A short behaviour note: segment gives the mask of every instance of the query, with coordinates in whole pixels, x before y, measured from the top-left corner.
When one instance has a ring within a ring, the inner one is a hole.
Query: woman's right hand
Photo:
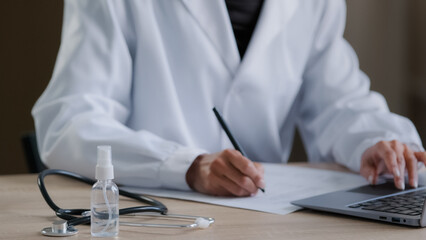
[[[210,195],[221,196],[237,196],[241,197],[246,196],[251,196],[257,193],[258,188],[265,188],[264,177],[264,171],[263,166],[259,163],[253,162],[242,155],[239,151],[231,149],[227,149],[216,153],[199,155],[194,161],[186,173],[186,180],[189,186],[196,191]]]

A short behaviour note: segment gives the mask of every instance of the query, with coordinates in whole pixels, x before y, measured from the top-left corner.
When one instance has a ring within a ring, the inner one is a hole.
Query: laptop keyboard
[[[426,189],[421,190],[397,195],[368,201],[360,203],[350,205],[347,207],[354,208],[359,208],[365,210],[369,210],[383,212],[394,213],[413,216],[420,215],[422,212],[423,205],[426,197]]]

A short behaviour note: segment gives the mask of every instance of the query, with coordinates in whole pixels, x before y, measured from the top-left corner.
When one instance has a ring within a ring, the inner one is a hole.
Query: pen
[[[237,141],[233,136],[226,124],[224,120],[215,107],[213,107],[213,111],[223,130],[224,130],[232,144],[234,148],[240,152],[243,156],[247,156],[246,154],[240,145]],[[258,187],[262,192],[265,192],[265,189]]]

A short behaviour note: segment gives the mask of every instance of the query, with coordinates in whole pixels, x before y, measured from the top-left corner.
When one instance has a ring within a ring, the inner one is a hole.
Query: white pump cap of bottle
[[[111,146],[107,146],[105,145],[103,146],[98,146],[97,149],[97,163],[96,167],[95,178],[98,180],[103,180],[114,179],[114,173],[111,156]]]

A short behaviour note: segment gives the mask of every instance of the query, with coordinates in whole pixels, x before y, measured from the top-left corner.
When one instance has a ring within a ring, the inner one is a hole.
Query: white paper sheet
[[[324,170],[290,166],[282,164],[273,164],[263,163],[265,173],[266,193],[259,191],[255,197],[234,198],[232,197],[219,197],[209,196],[195,192],[157,189],[126,187],[122,189],[137,193],[155,196],[196,201],[219,205],[253,210],[283,215],[290,213],[299,209],[299,207],[293,206],[290,202],[300,199],[333,191],[346,189],[368,184],[364,178],[355,174]]]

